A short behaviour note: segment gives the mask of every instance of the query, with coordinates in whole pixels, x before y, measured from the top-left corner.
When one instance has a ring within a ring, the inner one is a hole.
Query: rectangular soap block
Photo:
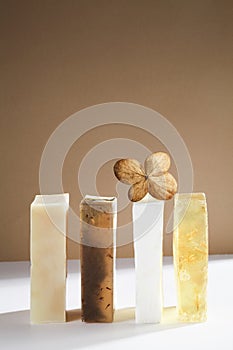
[[[133,204],[133,225],[134,247],[135,264],[136,286],[136,323],[157,323],[161,322],[163,304],[162,281],[162,253],[163,231],[163,221],[164,201],[159,201],[149,196],[147,196],[142,200]]]
[[[67,215],[69,204],[69,194],[59,194],[57,195],[37,195],[31,206],[31,217],[30,248],[31,270],[31,310],[30,314],[31,322],[36,324],[40,323],[59,322],[65,322],[66,318],[65,304],[66,298],[66,239]]]
[[[115,261],[116,217],[117,213],[116,202],[116,198],[112,197],[104,197],[86,196],[80,204],[81,238],[80,254],[81,262],[81,283],[82,305],[82,320],[86,322],[113,322],[114,312],[114,295]]]
[[[195,193],[191,194],[179,194],[175,195],[174,223],[173,244],[173,250],[177,289],[177,308],[179,319],[188,322],[198,322],[205,321],[207,316],[207,288],[208,266],[208,225],[206,199],[204,193]]]

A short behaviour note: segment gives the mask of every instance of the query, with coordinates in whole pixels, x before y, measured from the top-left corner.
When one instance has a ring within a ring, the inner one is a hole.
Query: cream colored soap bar
[[[31,205],[31,245],[30,249],[31,267],[31,311],[30,315],[32,323],[65,322],[66,318],[65,308],[66,292],[66,237],[67,215],[69,203],[69,194],[59,194],[57,195],[40,195],[36,196],[34,201]]]
[[[179,319],[183,321],[196,322],[206,321],[207,314],[207,288],[208,266],[208,226],[206,200],[204,193],[194,193],[192,194],[176,194],[175,199],[174,224],[175,225],[173,241],[173,249],[175,270],[176,274],[178,305],[178,313]]]

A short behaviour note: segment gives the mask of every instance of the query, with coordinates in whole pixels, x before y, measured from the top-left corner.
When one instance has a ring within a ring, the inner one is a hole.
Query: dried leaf
[[[149,183],[148,188],[150,194],[157,199],[163,200],[167,200],[172,198],[177,191],[177,183],[174,177],[169,173],[166,173],[159,176],[151,176],[151,174],[148,178]]]
[[[118,179],[120,181],[126,184],[134,184],[144,179],[145,175],[144,170],[142,166],[137,160],[131,159],[120,159],[122,160],[117,161],[114,166],[114,171],[115,175]]]
[[[177,185],[176,181],[172,175],[167,172],[170,167],[170,159],[169,155],[163,152],[159,152],[149,155],[145,161],[145,172],[143,167],[137,160],[131,159],[122,159],[117,162],[114,166],[114,172],[117,178],[123,183],[132,185],[128,193],[129,199],[134,202],[141,200],[148,192],[154,197],[161,200],[165,200],[169,199],[173,197],[177,190]]]
[[[132,185],[129,190],[128,195],[129,199],[133,202],[136,202],[144,198],[148,191],[148,180],[147,180],[144,178],[143,180],[139,182]]]
[[[152,154],[146,158],[144,166],[145,166],[145,171],[147,175],[154,175],[158,176],[166,172],[167,172],[170,167],[170,159],[169,155],[163,152],[158,152]]]

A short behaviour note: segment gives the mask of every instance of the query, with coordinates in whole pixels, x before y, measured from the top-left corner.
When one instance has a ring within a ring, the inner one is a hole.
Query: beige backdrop
[[[0,260],[23,260],[29,258],[29,206],[35,194],[39,192],[38,183],[38,168],[44,145],[55,128],[71,114],[85,107],[104,102],[115,101],[129,101],[153,108],[170,120],[184,138],[190,152],[194,167],[194,190],[207,192],[210,229],[210,253],[233,253],[232,214],[233,194],[232,177],[233,87],[233,48],[232,44],[233,24],[231,12],[232,1],[218,0],[134,1],[34,1],[0,1],[1,85],[0,106],[1,114],[1,226]],[[130,126],[101,127],[81,137],[72,148],[65,163],[64,172],[64,188],[72,194],[72,204],[76,209],[81,198],[76,184],[76,168],[87,150],[100,141],[112,137],[127,137],[140,141],[152,150],[157,150],[157,141],[144,132]],[[109,176],[112,165],[110,161],[100,171],[98,177],[98,188],[104,194],[110,194],[115,185],[114,175]],[[118,256],[132,256],[132,245],[119,248]],[[164,250],[166,254],[171,254],[171,235],[165,235]],[[78,246],[69,242],[69,257],[78,257]]]

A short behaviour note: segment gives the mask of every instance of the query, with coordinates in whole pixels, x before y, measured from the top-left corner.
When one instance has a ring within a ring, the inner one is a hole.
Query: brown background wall
[[[13,1],[0,1],[1,85],[0,105],[1,113],[1,227],[0,260],[24,260],[29,258],[29,206],[35,194],[39,192],[38,181],[38,170],[41,153],[48,138],[55,128],[71,114],[85,107],[104,102],[115,101],[129,101],[153,108],[170,120],[183,137],[189,149],[194,167],[194,190],[206,192],[208,199],[210,230],[210,253],[233,253],[232,214],[233,197],[232,174],[233,90],[232,1],[189,0],[127,1]],[[66,166],[78,163],[93,144],[107,137],[128,137],[138,140],[154,150],[157,142],[143,132],[135,131],[134,127],[116,126],[118,127],[92,131],[78,141],[67,160]],[[74,176],[70,170],[64,174],[64,188],[72,193],[73,202],[77,205],[81,197],[74,183]],[[111,164],[106,164],[98,181],[100,190],[105,190],[104,185]],[[119,256],[132,256],[132,246],[126,246],[119,249]],[[171,236],[166,236],[164,243],[165,254],[171,254]],[[69,243],[69,257],[77,257],[77,244]],[[111,191],[111,184],[116,182],[112,176],[107,191]]]

